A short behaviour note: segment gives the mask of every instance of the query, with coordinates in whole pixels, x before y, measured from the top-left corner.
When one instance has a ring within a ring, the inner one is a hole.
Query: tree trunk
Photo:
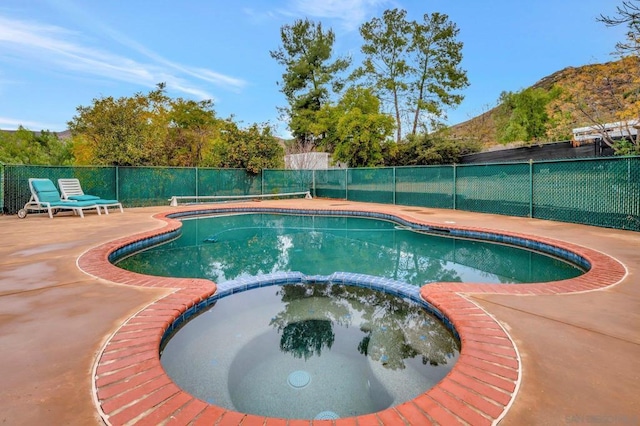
[[[399,143],[401,142],[402,134],[402,127],[400,113],[398,96],[396,87],[395,89],[394,87],[393,94],[394,97],[395,115],[397,127],[396,138],[396,142]]]
[[[412,131],[411,135],[416,135],[417,131],[417,127],[419,119],[419,113],[420,115],[422,101],[424,94],[424,88],[425,84],[428,65],[428,60],[425,58],[423,70],[422,75],[420,82],[419,92],[418,94],[414,118]]]

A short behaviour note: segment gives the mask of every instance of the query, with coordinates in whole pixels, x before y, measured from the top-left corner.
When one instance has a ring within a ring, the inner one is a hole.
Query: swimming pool
[[[207,278],[219,284],[228,281],[280,272],[298,271],[308,275],[329,275],[338,271],[376,276],[416,285],[432,282],[521,283],[552,281],[576,277],[584,272],[582,268],[563,259],[510,245],[435,234],[387,220],[358,217],[254,213],[248,214],[217,216],[184,220],[179,238],[124,258],[117,263],[121,268],[150,275],[178,277]]]
[[[427,312],[421,304],[380,291],[349,285],[325,283],[298,283],[263,287],[221,298],[213,306],[191,320],[166,342],[161,355],[161,362],[168,375],[187,392],[205,401],[233,410],[257,415],[295,419],[322,419],[350,417],[380,411],[412,399],[437,383],[451,370],[459,355],[459,342],[440,320]]]
[[[192,421],[262,424],[282,424],[282,420],[224,409],[196,398],[179,388],[167,377],[162,375],[134,392],[128,392],[131,387],[129,371],[136,371],[136,380],[161,372],[159,352],[161,335],[208,305],[212,296],[231,291],[223,284],[217,286],[209,281],[187,278],[151,277],[123,270],[113,265],[118,259],[157,243],[174,239],[180,234],[181,222],[176,219],[215,214],[255,212],[263,213],[324,214],[380,218],[418,229],[432,229],[455,236],[492,241],[529,248],[563,258],[579,265],[586,273],[572,279],[517,285],[434,283],[418,288],[421,299],[441,312],[453,323],[463,342],[459,359],[452,371],[435,386],[412,400],[376,413],[345,420],[347,425],[355,421],[376,424],[423,424],[430,421],[479,423],[483,421],[498,421],[504,416],[517,392],[520,375],[520,361],[516,346],[499,323],[475,304],[467,295],[474,293],[497,293],[515,295],[550,295],[589,291],[615,285],[625,274],[624,266],[603,253],[564,241],[512,232],[500,231],[499,227],[456,224],[445,219],[426,221],[422,211],[357,204],[335,204],[314,201],[303,203],[275,202],[268,205],[192,206],[154,215],[154,219],[165,222],[165,226],[109,242],[94,248],[79,258],[78,265],[85,273],[124,285],[173,290],[128,319],[117,332],[107,340],[96,361],[94,386],[100,415],[107,421],[118,424],[140,419],[176,418],[185,423]],[[156,410],[150,410],[162,401],[171,397]],[[469,391],[481,397],[469,399]]]
[[[437,281],[514,284],[573,278],[585,272],[583,268],[565,259],[514,246],[519,242],[514,239],[497,244],[472,238],[457,238],[441,229],[427,229],[381,217],[355,217],[336,215],[293,215],[259,212],[186,218],[179,233],[162,237],[163,244],[147,243],[147,250],[121,251],[117,265],[147,275],[206,278],[219,284],[218,294],[167,329],[162,340],[162,365],[173,380],[186,391],[203,400],[228,409],[263,416],[311,419],[348,417],[377,412],[412,399],[437,384],[455,364],[460,349],[456,331],[441,313],[421,301],[417,290],[425,283]],[[360,294],[368,303],[345,302],[344,294]],[[324,293],[324,297],[292,298],[303,287],[302,293]],[[423,320],[404,323],[408,311],[418,312]],[[297,320],[277,321],[291,310],[297,313]],[[332,314],[331,306],[350,307],[339,316]],[[400,350],[412,355],[405,358],[392,355]],[[264,284],[265,277],[281,277]],[[402,305],[398,313],[388,307]],[[341,295],[331,294],[336,287]]]

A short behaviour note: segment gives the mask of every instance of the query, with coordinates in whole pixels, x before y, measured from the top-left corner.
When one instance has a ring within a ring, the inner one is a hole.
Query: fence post
[[[455,162],[453,165],[453,210],[456,210],[457,189],[457,168]]]
[[[315,173],[315,169],[312,169],[312,191],[314,199],[316,196],[316,187],[315,178],[316,180]]]
[[[396,203],[396,167],[393,167],[393,205],[397,204]]]
[[[529,198],[529,217],[533,219],[533,197],[534,193],[533,184],[534,186],[533,177],[533,159],[529,159],[529,173],[530,177],[529,181],[530,185]]]
[[[116,196],[116,200],[120,200],[119,187],[120,187],[119,178],[119,166],[115,166],[115,180]]]
[[[198,175],[199,170],[197,166],[195,168],[195,196],[198,197],[199,195],[199,173]]]
[[[345,168],[345,199],[348,200],[348,168]]]
[[[262,169],[261,172],[261,195],[264,195],[264,189],[265,173],[265,169]]]

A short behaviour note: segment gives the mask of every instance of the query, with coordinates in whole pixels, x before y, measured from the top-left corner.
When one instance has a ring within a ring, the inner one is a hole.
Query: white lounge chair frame
[[[58,180],[58,185],[60,189],[62,199],[73,201],[77,197],[76,201],[84,200],[89,201],[94,201],[99,207],[103,207],[105,214],[109,215],[108,207],[118,207],[122,213],[124,212],[122,204],[116,200],[104,200],[97,196],[85,194],[81,186],[79,179],[75,178],[62,178]]]
[[[29,211],[40,212],[46,211],[51,219],[58,210],[69,210],[83,218],[84,218],[84,209],[96,209],[99,216],[101,214],[99,206],[94,203],[63,200],[58,192],[59,201],[44,201],[39,198],[38,192],[34,187],[34,181],[49,181],[54,189],[56,187],[50,179],[29,178],[29,185],[31,193],[32,194],[30,199],[18,213],[18,217],[25,218]]]

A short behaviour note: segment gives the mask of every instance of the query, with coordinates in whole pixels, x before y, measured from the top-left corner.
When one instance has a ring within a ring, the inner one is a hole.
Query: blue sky
[[[275,128],[278,136],[288,137],[286,124],[278,122],[277,107],[287,105],[277,85],[284,70],[268,53],[280,47],[280,27],[306,17],[336,32],[335,52],[339,55],[351,55],[356,66],[361,60],[358,26],[374,17],[380,17],[385,9],[400,8],[407,10],[409,19],[422,20],[423,13],[446,13],[460,30],[459,39],[464,43],[462,67],[467,70],[470,86],[464,90],[465,100],[457,109],[448,112],[449,124],[462,122],[494,106],[501,91],[517,91],[529,86],[545,76],[566,67],[605,62],[617,59],[613,54],[616,41],[623,40],[624,28],[608,28],[595,20],[601,13],[612,15],[623,0],[542,0],[530,1],[498,0],[485,1],[463,0],[236,0],[232,1],[204,0],[167,1],[162,0],[98,1],[66,0],[1,0],[0,5],[0,129],[14,129],[21,125],[31,130],[63,131],[80,106],[90,106],[94,98],[130,96],[138,92],[146,93],[160,82],[166,82],[168,96],[195,100],[212,99],[218,117],[232,117],[243,125],[270,122]]]

